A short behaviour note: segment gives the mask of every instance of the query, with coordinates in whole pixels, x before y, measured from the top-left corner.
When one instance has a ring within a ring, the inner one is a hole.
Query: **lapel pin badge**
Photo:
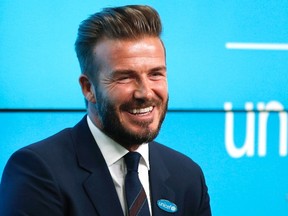
[[[161,199],[157,201],[157,204],[159,208],[167,212],[171,213],[175,213],[177,210],[177,205],[172,202],[168,201],[170,200]]]

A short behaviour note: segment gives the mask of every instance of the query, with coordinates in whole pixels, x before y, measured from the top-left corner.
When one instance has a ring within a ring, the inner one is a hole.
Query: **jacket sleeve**
[[[38,215],[45,216],[58,216],[63,215],[63,199],[60,194],[61,194],[55,180],[52,175],[51,171],[43,159],[37,154],[31,150],[27,149],[21,149],[12,155],[7,164],[4,170],[0,186],[0,216],[7,216],[15,215],[20,216],[34,216]]]
[[[201,169],[201,176],[202,192],[201,203],[200,208],[197,215],[200,216],[210,216],[213,214],[211,213],[210,198],[208,192],[208,190],[205,179],[204,175]]]

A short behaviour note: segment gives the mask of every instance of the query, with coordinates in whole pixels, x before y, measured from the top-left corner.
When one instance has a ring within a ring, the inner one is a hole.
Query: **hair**
[[[96,44],[102,39],[119,39],[123,40],[130,39],[136,39],[148,36],[160,37],[162,30],[162,24],[159,15],[156,10],[149,6],[135,5],[126,5],[128,6],[105,8],[100,12],[91,15],[87,20],[82,21],[78,29],[78,35],[75,44],[75,49],[82,73],[88,76],[92,75],[90,71],[93,61],[93,50]]]

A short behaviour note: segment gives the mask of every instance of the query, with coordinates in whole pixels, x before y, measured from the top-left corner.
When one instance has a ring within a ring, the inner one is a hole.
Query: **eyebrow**
[[[153,71],[151,72],[156,71],[166,71],[167,69],[167,67],[165,66],[161,66],[153,68],[149,71]]]
[[[119,74],[123,74],[134,73],[138,72],[136,70],[128,69],[117,69],[113,71],[112,70],[112,75]],[[162,71],[166,71],[167,69],[167,67],[165,66],[158,66],[160,67],[156,67],[149,70],[149,72]]]

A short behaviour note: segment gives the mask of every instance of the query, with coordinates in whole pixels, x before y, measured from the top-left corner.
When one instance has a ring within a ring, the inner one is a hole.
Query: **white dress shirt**
[[[99,147],[108,167],[114,183],[121,205],[124,215],[128,215],[126,200],[125,193],[124,182],[127,171],[123,156],[127,154],[129,151],[106,135],[101,131],[92,123],[91,119],[87,115],[87,120],[89,128],[93,136]],[[152,216],[151,205],[150,193],[149,182],[149,172],[150,168],[149,163],[149,148],[148,144],[142,144],[136,151],[140,153],[142,157],[141,157],[138,170],[139,174],[139,178],[141,182],[146,193],[150,211]]]

